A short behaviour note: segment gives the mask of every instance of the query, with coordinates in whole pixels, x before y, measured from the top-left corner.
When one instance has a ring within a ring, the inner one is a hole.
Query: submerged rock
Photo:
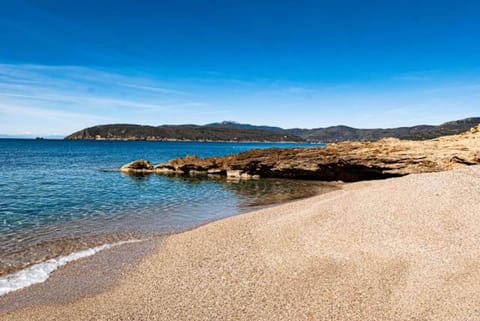
[[[124,166],[121,170],[147,171],[162,174],[188,174],[192,175],[205,174],[223,175],[230,178],[245,179],[262,177],[271,178],[311,179],[327,181],[342,181],[349,182],[394,177],[410,174],[448,170],[456,167],[480,164],[480,128],[476,128],[459,135],[447,136],[425,141],[412,141],[389,138],[373,142],[348,142],[334,143],[324,147],[298,148],[276,148],[251,150],[239,154],[217,157],[200,158],[196,156],[190,156],[174,159],[162,164],[152,166],[145,160],[130,163]]]

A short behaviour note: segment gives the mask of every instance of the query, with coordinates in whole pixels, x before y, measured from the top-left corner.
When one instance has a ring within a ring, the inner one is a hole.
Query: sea
[[[128,162],[138,159],[145,159],[157,163],[188,155],[197,155],[203,157],[231,154],[257,148],[313,146],[309,144],[179,142],[115,141],[87,141],[15,139],[0,139],[0,295],[47,279],[50,273],[60,266],[72,260],[89,255],[117,244],[179,232],[222,218],[283,202],[313,195],[331,189],[331,185],[320,182],[270,179],[248,180],[209,179],[185,176],[137,175],[127,175],[114,170]]]

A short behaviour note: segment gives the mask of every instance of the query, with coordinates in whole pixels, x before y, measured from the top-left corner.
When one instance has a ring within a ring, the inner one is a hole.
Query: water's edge
[[[30,286],[44,283],[49,279],[52,274],[61,268],[66,266],[70,263],[78,261],[85,258],[96,256],[96,254],[105,250],[114,250],[125,245],[147,241],[147,239],[132,239],[119,241],[112,243],[107,243],[90,248],[78,251],[29,266],[14,273],[6,275],[0,277],[0,311],[5,310],[9,310],[12,308],[5,308],[4,304],[1,300],[7,298],[7,303],[10,295],[15,295],[17,291],[26,289],[27,293]],[[220,218],[182,230],[155,236],[159,238],[174,234],[181,233],[198,228],[204,225],[233,216],[248,214],[266,208],[273,207],[297,201],[300,199],[306,199],[335,190],[333,189],[326,191],[320,189],[314,194],[299,198],[281,201],[274,204],[265,204],[261,206],[252,207],[250,211],[239,212],[235,214]],[[23,306],[35,303],[23,302]],[[31,300],[27,298],[25,301]],[[56,301],[53,297],[52,300]]]
[[[0,184],[0,277],[4,277],[37,264],[109,243],[134,239],[142,239],[162,234],[183,230],[214,219],[232,215],[260,201],[265,203],[265,193],[275,198],[289,194],[302,194],[302,190],[309,189],[308,184],[268,181],[242,182],[202,180],[192,177],[171,177],[127,175],[102,170],[117,167],[133,159],[146,158],[159,163],[183,155],[195,154],[203,157],[236,153],[255,148],[265,148],[277,146],[277,144],[211,143],[126,142],[25,140],[0,140],[0,171],[3,175]],[[299,144],[284,144],[284,147],[295,147]]]
[[[69,262],[55,270],[45,282],[35,284],[9,293],[0,297],[0,314],[10,311],[33,306],[53,304],[67,304],[82,298],[91,297],[114,288],[126,275],[145,259],[148,255],[162,244],[164,237],[157,237],[135,242],[129,242],[97,252],[93,255]]]
[[[94,255],[99,252],[108,249],[118,246],[143,241],[141,240],[130,240],[126,241],[122,241],[114,243],[109,243],[84,250],[71,253],[67,255],[48,260],[44,262],[38,263],[9,275],[0,277],[0,296],[28,287],[32,285],[45,282],[54,271],[70,262]]]

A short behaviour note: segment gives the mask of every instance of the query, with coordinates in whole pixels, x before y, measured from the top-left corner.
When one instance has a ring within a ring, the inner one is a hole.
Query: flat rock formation
[[[412,141],[390,138],[372,142],[345,142],[329,144],[325,147],[303,148],[283,148],[257,149],[229,156],[201,158],[194,156],[174,159],[162,164],[154,165],[145,160],[140,160],[124,165],[120,170],[126,172],[140,172],[166,174],[219,175],[242,178],[253,178],[257,177],[276,178],[314,179],[328,181],[340,180],[347,182],[394,177],[415,173],[434,172],[452,169],[457,167],[480,164],[480,125],[463,134],[448,136],[425,141]]]

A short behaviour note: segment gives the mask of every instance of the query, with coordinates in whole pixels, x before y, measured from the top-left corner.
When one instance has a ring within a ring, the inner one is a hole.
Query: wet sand
[[[480,166],[446,172],[415,175],[400,178],[351,184],[338,191],[214,222],[189,231],[169,236],[148,255],[110,286],[99,292],[69,302],[58,300],[54,303],[37,304],[0,313],[1,320],[285,320],[480,320]]]
[[[71,262],[55,271],[46,282],[35,284],[29,287],[16,291],[10,293],[4,296],[0,297],[0,312],[22,308],[34,305],[56,303],[60,303],[65,304],[84,297],[89,297],[107,290],[115,285],[115,283],[125,276],[131,268],[140,263],[143,258],[161,243],[162,238],[158,237],[133,243],[124,244],[105,250],[99,252],[92,256]]]

